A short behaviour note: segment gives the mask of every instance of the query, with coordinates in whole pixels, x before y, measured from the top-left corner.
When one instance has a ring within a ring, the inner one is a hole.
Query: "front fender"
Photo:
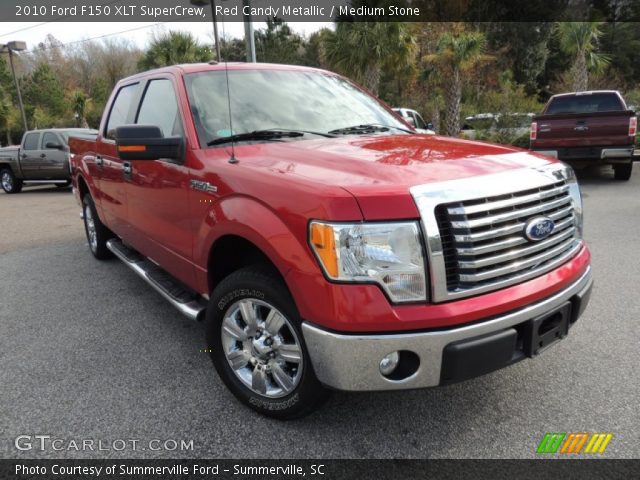
[[[225,198],[210,208],[205,218],[197,228],[194,243],[194,258],[197,268],[198,285],[207,292],[208,286],[207,270],[210,252],[217,240],[224,236],[235,235],[243,238],[255,245],[270,259],[285,280],[289,271],[293,269],[309,274],[319,271],[316,261],[306,243],[306,219],[298,216],[292,229],[269,207],[255,199],[243,196],[234,196]],[[294,284],[287,284],[295,299],[301,295]]]

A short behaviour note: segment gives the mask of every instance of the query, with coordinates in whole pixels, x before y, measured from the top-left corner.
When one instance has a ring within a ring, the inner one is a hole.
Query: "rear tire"
[[[223,280],[213,291],[206,314],[207,343],[214,366],[224,383],[241,402],[263,415],[283,420],[298,418],[313,412],[328,398],[329,392],[318,380],[314,372],[303,337],[300,316],[286,286],[279,277],[265,266],[253,265],[234,272]]]
[[[614,179],[621,181],[627,181],[630,179],[632,172],[633,162],[629,162],[631,163],[625,164],[613,165],[614,171]]]
[[[22,180],[17,179],[10,168],[5,168],[0,171],[0,183],[3,189],[7,194],[11,194],[18,193],[22,190],[23,184]]]
[[[114,236],[102,223],[99,218],[93,201],[90,195],[87,194],[83,199],[83,214],[85,231],[90,250],[94,257],[100,260],[104,260],[112,257],[112,253],[106,246],[107,241]]]

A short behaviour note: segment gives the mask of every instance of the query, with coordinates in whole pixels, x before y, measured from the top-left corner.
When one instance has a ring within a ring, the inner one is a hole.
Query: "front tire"
[[[328,398],[329,392],[320,383],[314,373],[301,330],[301,319],[287,288],[278,276],[263,266],[255,265],[238,270],[224,279],[213,291],[207,310],[207,341],[214,366],[224,383],[239,400],[261,414],[283,420],[298,418],[313,412]]]
[[[16,178],[11,169],[5,168],[0,171],[0,183],[3,189],[7,194],[11,194],[18,193],[22,190],[23,185],[23,181]]]
[[[106,243],[113,235],[99,219],[94,203],[90,195],[87,194],[83,199],[83,214],[85,231],[90,250],[94,257],[100,260],[109,259],[112,255],[111,251],[107,248]]]
[[[613,166],[614,170],[614,179],[621,181],[628,181],[631,177],[632,172],[633,162],[629,162],[631,163],[615,165]]]

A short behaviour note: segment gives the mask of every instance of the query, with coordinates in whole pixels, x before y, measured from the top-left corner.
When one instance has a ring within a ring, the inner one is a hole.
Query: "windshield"
[[[205,145],[217,138],[263,130],[277,129],[324,133],[339,129],[367,124],[374,124],[400,128],[407,128],[376,100],[363,92],[349,82],[334,75],[308,71],[276,70],[256,70],[246,71],[228,70],[233,130],[230,126],[226,78],[225,71],[202,72],[186,76],[186,84],[193,115],[201,145]]]

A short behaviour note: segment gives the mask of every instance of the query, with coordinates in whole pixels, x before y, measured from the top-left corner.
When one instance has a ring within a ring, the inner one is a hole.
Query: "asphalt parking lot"
[[[567,339],[540,356],[484,377],[443,388],[416,391],[368,394],[335,394],[319,412],[300,420],[284,423],[262,417],[239,404],[216,376],[204,347],[203,327],[180,316],[156,293],[119,261],[96,262],[87,249],[78,208],[70,191],[46,187],[28,188],[18,195],[0,195],[0,456],[7,458],[138,458],[307,458],[536,458],[535,449],[545,432],[610,432],[614,435],[603,457],[640,458],[640,400],[638,323],[640,319],[640,163],[630,182],[615,182],[609,169],[581,172],[585,207],[585,235],[592,251],[595,285],[590,306]],[[94,452],[17,450],[13,444],[16,436],[42,434],[64,439],[193,440],[193,451],[106,450]]]

